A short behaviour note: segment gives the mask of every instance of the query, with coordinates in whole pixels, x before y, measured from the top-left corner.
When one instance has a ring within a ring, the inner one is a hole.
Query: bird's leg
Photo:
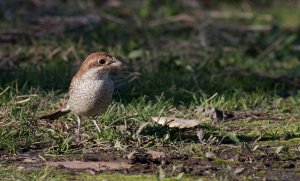
[[[81,121],[81,117],[76,115],[77,121],[77,126],[76,137],[76,141],[79,142],[80,140],[80,135]]]
[[[99,133],[101,133],[100,129],[98,125],[98,120],[97,122],[96,117],[93,117],[92,120],[93,123],[97,129]]]

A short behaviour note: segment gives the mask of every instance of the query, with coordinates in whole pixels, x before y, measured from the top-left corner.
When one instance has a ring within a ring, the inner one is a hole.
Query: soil
[[[44,168],[47,164],[59,170],[64,170],[75,174],[84,171],[90,171],[95,174],[102,173],[113,173],[117,172],[123,174],[157,174],[161,167],[167,176],[175,176],[181,173],[185,173],[186,175],[197,176],[225,178],[232,180],[238,180],[245,177],[252,179],[279,180],[300,180],[299,170],[296,169],[300,159],[299,156],[284,160],[275,155],[261,156],[250,155],[245,153],[229,152],[217,153],[211,154],[207,153],[205,157],[200,156],[176,153],[170,153],[151,150],[135,150],[131,152],[127,152],[114,150],[89,150],[82,154],[66,155],[53,157],[41,156],[42,152],[33,154],[28,153],[20,155],[16,157],[1,157],[1,162],[5,164],[26,170],[39,169]],[[220,155],[223,159],[220,160]],[[215,157],[217,154],[219,157]]]

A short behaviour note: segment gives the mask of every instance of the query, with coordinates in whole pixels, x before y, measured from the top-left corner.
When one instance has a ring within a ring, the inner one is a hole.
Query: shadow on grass
[[[195,96],[210,96],[216,93],[231,97],[236,92],[242,94],[250,94],[258,91],[262,93],[273,95],[274,93],[282,95],[287,91],[296,88],[289,84],[271,78],[261,77],[251,74],[236,74],[233,72],[224,70],[225,67],[220,67],[218,62],[211,60],[204,60],[207,62],[204,66],[201,64],[202,60],[194,62],[188,59],[173,59],[164,59],[154,63],[156,68],[151,67],[151,71],[146,67],[141,68],[141,76],[136,80],[130,83],[126,83],[118,89],[114,99],[126,103],[130,103],[136,98],[145,96],[147,100],[154,100],[163,94],[165,98],[174,100],[175,105],[189,105],[195,98]],[[77,69],[78,68],[70,63],[58,60],[39,63],[30,62],[20,66],[15,70],[1,70],[0,75],[1,79],[0,84],[3,89],[13,83],[17,83],[20,89],[19,91],[25,93],[33,88],[38,88],[45,92],[53,91],[60,91],[67,92],[71,79]]]
[[[148,136],[149,135],[154,135],[158,138],[162,140],[166,139],[166,134],[169,135],[167,140],[165,140],[166,142],[170,141],[170,143],[180,142],[191,143],[200,143],[197,133],[195,129],[190,129],[168,128],[167,126],[153,125],[155,126],[150,126],[146,128],[142,131],[142,135]],[[198,128],[206,131],[202,139],[202,141],[212,144],[219,144],[220,142],[223,144],[237,144],[236,140],[234,140],[228,135],[224,134],[222,135],[220,131],[216,128],[209,126],[202,125]],[[249,143],[259,141],[265,141],[287,140],[296,138],[300,138],[300,134],[296,133],[292,133],[288,134],[284,133],[283,134],[273,135],[269,134],[265,134],[259,138],[258,136],[245,135],[243,134],[236,135],[236,139],[240,142],[244,142]],[[213,139],[212,138],[216,138],[214,142],[208,141]]]

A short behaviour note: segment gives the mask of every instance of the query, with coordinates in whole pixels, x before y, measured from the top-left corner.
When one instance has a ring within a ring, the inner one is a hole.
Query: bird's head
[[[81,77],[86,76],[90,78],[100,79],[108,75],[110,71],[113,71],[121,69],[123,65],[122,62],[113,56],[107,53],[103,52],[97,52],[89,55],[82,64],[76,75],[77,76]]]

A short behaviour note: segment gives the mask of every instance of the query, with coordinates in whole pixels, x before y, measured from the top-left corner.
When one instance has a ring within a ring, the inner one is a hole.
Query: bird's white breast
[[[82,116],[94,116],[103,114],[107,109],[111,101],[113,92],[113,81],[109,78],[108,73],[99,78],[94,76],[93,72],[87,72],[85,76],[84,74],[81,78],[74,80],[71,93],[70,91],[69,104],[70,110],[75,114]]]

